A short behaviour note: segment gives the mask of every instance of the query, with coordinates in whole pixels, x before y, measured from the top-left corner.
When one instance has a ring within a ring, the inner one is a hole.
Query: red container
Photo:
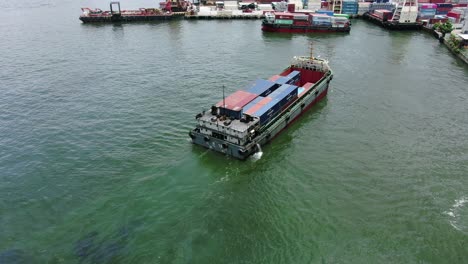
[[[295,4],[288,4],[287,8],[288,12],[293,13],[295,12]]]
[[[268,97],[266,97],[253,106],[246,111],[245,114],[250,115],[252,115],[265,105],[272,101],[272,98]]]
[[[461,18],[461,14],[450,11],[450,12],[447,13],[448,18],[449,17],[452,17],[456,19],[457,21]]]
[[[447,22],[448,19],[447,18],[441,19],[443,18],[437,19],[439,18],[432,18],[429,20],[429,24],[436,24],[438,22],[443,23]]]
[[[418,3],[430,3],[430,0],[418,0]]]
[[[216,106],[235,111],[240,111],[242,108],[244,106],[256,98],[258,95],[250,93],[245,91],[239,90],[225,98],[225,100],[222,100],[216,104]]]
[[[328,2],[321,2],[321,9],[327,9],[328,7]]]
[[[430,0],[430,3],[445,3],[445,0]]]
[[[295,25],[302,26],[308,26],[310,25],[310,21],[304,20],[294,20],[293,24]]]

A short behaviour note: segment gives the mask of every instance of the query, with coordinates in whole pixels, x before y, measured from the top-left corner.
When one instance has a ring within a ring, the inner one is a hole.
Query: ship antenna
[[[223,108],[225,108],[225,94],[224,89],[225,91],[225,86],[224,85],[222,86],[223,88],[222,92],[223,90]]]

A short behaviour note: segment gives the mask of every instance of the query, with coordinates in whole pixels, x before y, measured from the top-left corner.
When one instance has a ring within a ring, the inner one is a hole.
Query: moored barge
[[[166,12],[162,10],[154,8],[141,8],[138,10],[126,10],[120,11],[120,2],[110,2],[110,11],[103,11],[99,9],[82,8],[82,13],[79,18],[83,23],[92,23],[115,22],[127,22],[144,21],[167,20],[171,19],[174,16],[172,12]]]
[[[189,134],[193,143],[218,152],[243,160],[259,150],[260,146],[270,141],[316,103],[326,96],[333,76],[327,60],[305,56],[295,56],[292,61],[291,65],[284,70],[278,75],[273,76],[267,80],[259,79],[247,87],[228,96],[211,107],[210,111],[204,111],[196,115],[197,125]]]

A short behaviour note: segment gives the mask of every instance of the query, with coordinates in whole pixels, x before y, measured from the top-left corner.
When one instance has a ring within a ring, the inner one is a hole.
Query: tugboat
[[[189,132],[192,143],[243,160],[256,152],[261,150],[261,146],[269,142],[315,104],[327,95],[329,84],[333,77],[333,73],[328,64],[328,60],[313,57],[311,45],[311,56],[297,56],[293,57],[291,64],[278,75],[274,75],[267,80],[259,79],[249,85],[245,89],[237,91],[221,100],[211,107],[210,111],[204,111],[196,115],[197,124],[195,128]]]

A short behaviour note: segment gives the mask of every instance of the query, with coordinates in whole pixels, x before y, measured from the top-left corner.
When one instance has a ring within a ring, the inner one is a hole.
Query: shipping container
[[[286,84],[281,86],[269,96],[273,99],[279,100],[278,101],[280,108],[283,108],[293,101],[297,98],[297,94],[298,86]]]
[[[420,9],[436,9],[437,7],[437,5],[435,4],[422,4],[421,6],[420,4]]]
[[[289,12],[294,13],[295,9],[295,4],[291,3],[290,2],[287,6],[288,13]]]
[[[333,16],[334,14],[334,12],[329,10],[318,10],[314,12],[317,14],[322,14],[330,16]]]
[[[293,20],[281,19],[275,19],[275,23],[278,24],[288,25],[292,25],[294,22]]]
[[[283,77],[279,75],[275,75],[269,78],[269,80],[273,82],[275,82],[278,78]]]
[[[291,80],[286,83],[292,84],[295,84],[300,81],[301,76],[300,71],[293,71],[286,76],[291,79]]]
[[[394,14],[390,11],[385,9],[378,9],[380,10],[375,10],[374,9],[373,14],[376,16],[384,20],[389,20],[393,15]]]
[[[240,90],[230,95],[216,104],[219,110],[219,114],[232,118],[236,119],[240,119],[242,112],[242,108],[249,103],[255,99],[258,96],[255,94]]]
[[[275,12],[275,18],[278,19],[291,19],[291,21],[294,17],[294,14],[290,13],[279,12]]]
[[[269,103],[263,106],[257,111],[252,115],[259,118],[260,125],[263,125],[267,123],[278,114],[281,108],[280,109],[279,101],[275,99],[272,99]]]
[[[286,76],[282,76],[275,81],[276,83],[281,85],[283,84],[287,84],[291,79]]]
[[[451,8],[454,6],[450,3],[437,3],[436,6],[437,4],[437,8]]]
[[[337,17],[343,17],[347,19],[349,19],[349,15],[347,14],[335,14],[332,16]]]
[[[243,112],[244,114],[251,108],[257,104],[265,98],[267,97],[258,96],[258,97],[253,100],[243,107]]]
[[[280,86],[276,83],[271,81],[261,79],[257,79],[252,85],[247,86],[245,90],[250,93],[255,94],[261,96],[266,96]]]
[[[312,19],[312,21],[321,21],[330,22],[331,20],[331,16],[326,15],[322,14],[313,14]]]
[[[254,114],[265,105],[272,101],[272,98],[270,97],[265,97],[261,99],[263,100],[258,101],[255,105],[249,106],[249,108],[244,111],[244,114],[251,116],[255,116]]]

